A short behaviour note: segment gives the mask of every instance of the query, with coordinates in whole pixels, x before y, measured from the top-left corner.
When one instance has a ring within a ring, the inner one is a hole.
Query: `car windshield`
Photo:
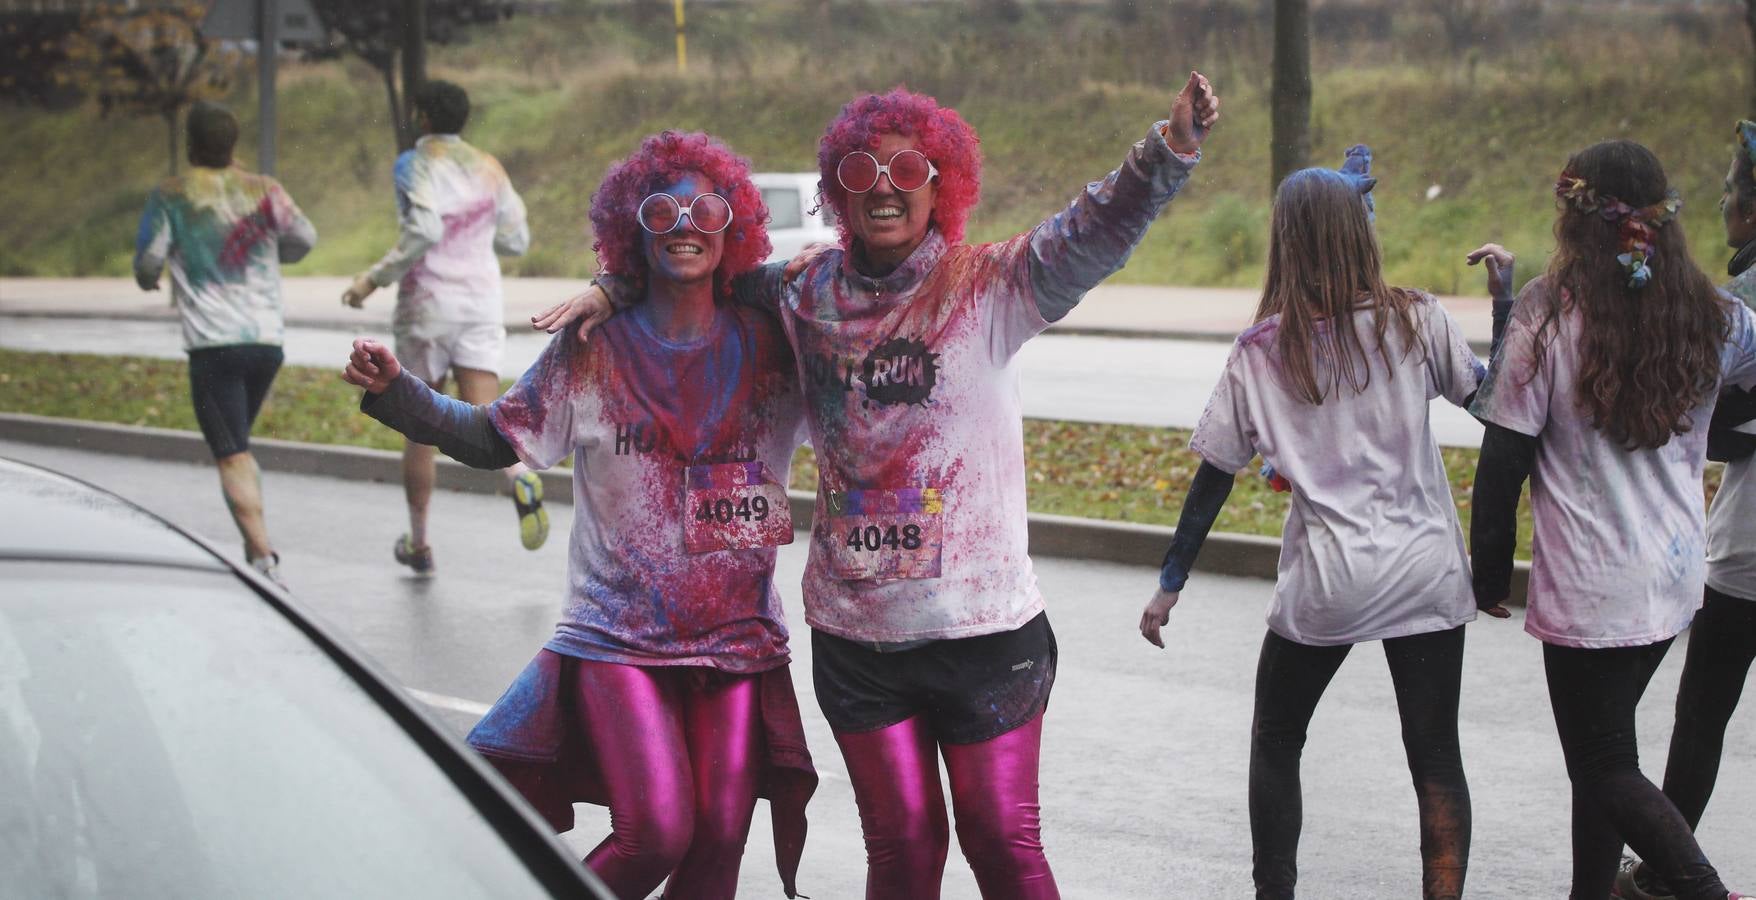
[[[762,199],[770,214],[769,229],[798,228],[803,224],[799,190],[793,188],[777,187],[765,187],[760,189]]]
[[[0,562],[0,816],[0,893],[20,897],[270,898],[419,896],[424,898],[549,896],[516,854],[424,750],[326,654],[271,606],[241,589],[233,575],[157,567]]]

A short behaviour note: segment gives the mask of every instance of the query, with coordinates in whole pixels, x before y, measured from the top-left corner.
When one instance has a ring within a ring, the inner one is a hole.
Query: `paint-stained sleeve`
[[[485,407],[473,405],[440,393],[405,371],[381,394],[364,393],[361,402],[361,411],[417,443],[433,446],[452,458],[475,469],[502,469],[519,460],[510,444],[495,429]]]
[[[271,181],[268,188],[270,202],[275,214],[277,249],[279,261],[284,264],[295,263],[304,258],[315,246],[318,235],[313,224],[279,183]]]
[[[1554,363],[1546,361],[1539,365],[1542,344],[1539,335],[1541,308],[1551,301],[1541,293],[1546,291],[1546,278],[1537,278],[1528,283],[1520,295],[1502,341],[1490,365],[1487,375],[1468,410],[1478,419],[1530,437],[1540,436],[1548,421],[1549,400],[1553,389]]]
[[[784,261],[762,265],[733,279],[731,283],[734,298],[738,303],[773,314],[777,313],[786,285]]]
[[[170,250],[172,235],[169,219],[161,192],[156,188],[149,197],[138,227],[133,264],[133,271],[138,285],[144,290],[152,290],[156,288]]]
[[[1457,323],[1435,298],[1424,295],[1420,301],[1424,319],[1426,368],[1428,376],[1428,399],[1442,396],[1455,406],[1465,406],[1486,376],[1486,368],[1477,357]]]
[[[1191,438],[1190,447],[1200,457],[1225,472],[1235,473],[1246,467],[1257,452],[1258,429],[1251,416],[1245,373],[1248,362],[1242,344],[1235,344],[1226,365]]]
[[[444,223],[436,205],[428,167],[414,151],[407,151],[398,159],[395,172],[399,211],[399,236],[396,245],[368,270],[367,275],[374,284],[383,287],[400,280],[429,250],[444,238]]]
[[[496,200],[496,228],[494,240],[494,251],[501,256],[522,256],[528,251],[531,239],[525,205],[506,174],[496,166],[499,182]]]
[[[537,470],[553,466],[572,453],[577,442],[575,432],[576,404],[588,386],[581,374],[585,354],[591,351],[574,337],[572,329],[562,329],[550,341],[544,351],[508,392],[488,406],[488,411],[496,430],[511,444],[520,460]]]
[[[1179,592],[1185,586],[1188,574],[1234,485],[1236,472],[1225,471],[1204,460],[1198,468],[1184,502],[1170,545],[1161,564],[1160,587],[1167,592]]]
[[[1748,391],[1756,388],[1756,316],[1747,305],[1734,299],[1729,305],[1731,321],[1722,357],[1722,385]]]
[[[1028,268],[1036,315],[1051,323],[1067,314],[1091,288],[1122,267],[1154,221],[1184,185],[1201,154],[1186,156],[1171,150],[1163,134],[1166,122],[1155,123],[1144,139],[1134,144],[1120,166],[1100,181],[1089,183],[1066,208],[1039,224],[1029,235]]]

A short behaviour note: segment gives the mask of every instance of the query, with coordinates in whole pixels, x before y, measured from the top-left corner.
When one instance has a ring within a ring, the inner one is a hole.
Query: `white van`
[[[833,212],[826,203],[820,206],[817,196],[819,176],[816,172],[798,173],[754,173],[751,177],[769,211],[768,234],[773,248],[769,261],[783,261],[789,259],[807,244],[815,242],[837,243],[838,239]]]

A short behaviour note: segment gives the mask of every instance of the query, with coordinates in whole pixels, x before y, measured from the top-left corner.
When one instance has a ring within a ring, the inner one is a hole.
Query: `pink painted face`
[[[1735,187],[1738,174],[1738,166],[1735,159],[1724,182],[1720,204],[1728,247],[1741,248],[1756,238],[1756,198],[1749,198],[1748,206],[1741,210],[1738,200],[1739,193]]]
[[[725,232],[705,233],[698,227],[695,213],[681,215],[675,228],[664,234],[654,234],[643,228],[642,233],[643,254],[651,278],[680,285],[692,284],[711,279],[723,256]],[[714,185],[703,174],[691,172],[682,176],[675,182],[658,189],[674,198],[679,207],[690,208],[699,196],[714,192]],[[672,219],[666,218],[661,221],[668,225]]]
[[[903,262],[926,237],[936,196],[936,179],[912,192],[897,191],[888,175],[881,175],[873,188],[863,193],[847,193],[848,225],[858,249],[869,264],[887,270]],[[880,164],[888,165],[900,151],[916,149],[917,138],[893,133],[884,133],[871,153]]]

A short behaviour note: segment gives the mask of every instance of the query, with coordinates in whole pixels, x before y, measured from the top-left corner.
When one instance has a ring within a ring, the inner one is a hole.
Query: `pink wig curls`
[[[702,174],[730,204],[734,215],[725,235],[723,256],[715,274],[716,291],[728,292],[731,279],[762,264],[772,250],[765,226],[770,215],[751,179],[749,162],[718,140],[700,132],[683,133],[669,130],[647,137],[633,154],[610,168],[592,198],[589,216],[595,237],[593,244],[602,273],[632,277],[643,287],[648,273],[642,246],[644,232],[636,217],[641,201],[690,173]]]
[[[837,225],[844,247],[851,247],[852,237],[846,222],[847,194],[835,176],[842,157],[857,150],[875,151],[883,134],[892,133],[916,137],[917,147],[940,172],[931,222],[951,244],[962,242],[968,215],[979,199],[982,159],[976,132],[954,110],[939,106],[934,98],[898,87],[882,95],[863,94],[847,104],[826,129],[819,146],[820,188],[824,199],[836,213]]]

